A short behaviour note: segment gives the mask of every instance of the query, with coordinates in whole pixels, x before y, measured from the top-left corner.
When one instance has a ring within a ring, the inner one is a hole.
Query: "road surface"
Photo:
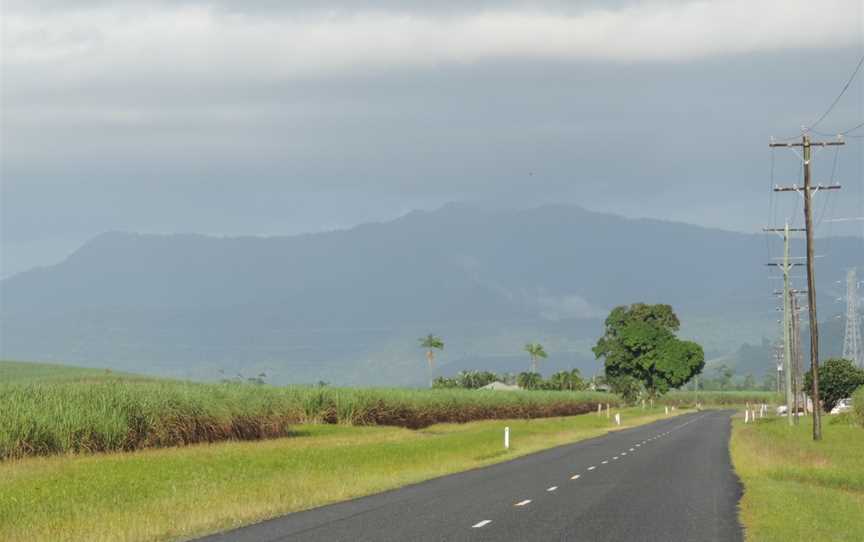
[[[262,542],[295,541],[305,542],[370,541],[642,541],[675,542],[740,541],[744,537],[735,512],[742,488],[732,469],[728,451],[731,412],[711,411],[686,415],[529,455],[509,462],[433,480],[384,493],[298,513],[206,538],[207,542]]]

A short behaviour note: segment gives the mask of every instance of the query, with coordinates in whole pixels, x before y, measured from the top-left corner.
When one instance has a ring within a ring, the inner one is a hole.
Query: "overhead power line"
[[[864,56],[862,56],[858,62],[850,77],[842,88],[840,92],[823,114],[813,123],[808,128],[811,130],[819,125],[831,112],[848,89],[861,69],[862,65],[864,65]],[[864,122],[860,125],[846,131],[847,133],[859,127],[864,126]]]

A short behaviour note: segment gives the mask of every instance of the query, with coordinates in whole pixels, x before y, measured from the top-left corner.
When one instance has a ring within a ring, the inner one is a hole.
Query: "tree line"
[[[489,371],[461,371],[454,377],[438,377],[433,380],[432,387],[438,389],[451,389],[455,388],[472,389],[478,389],[494,382],[499,382],[510,385],[516,385],[523,389],[534,390],[576,391],[588,389],[588,384],[582,377],[578,368],[568,371],[560,371],[552,374],[548,379],[544,379],[539,372],[528,371],[519,373],[509,373],[499,374]]]
[[[680,321],[670,305],[635,303],[614,308],[604,322],[604,332],[593,349],[596,359],[603,359],[606,384],[630,403],[642,398],[655,398],[673,389],[682,387],[702,371],[705,365],[703,348],[695,342],[680,339],[674,334],[680,329]],[[524,349],[530,357],[530,370],[516,375],[500,376],[488,371],[463,371],[454,378],[438,377],[433,382],[433,387],[462,387],[475,389],[495,381],[512,382],[525,389],[586,389],[586,384],[577,370],[557,372],[545,381],[538,371],[538,360],[548,357],[541,343],[532,342],[525,345]],[[432,369],[436,350],[443,350],[444,344],[440,337],[431,334],[419,340],[426,352],[430,370]]]

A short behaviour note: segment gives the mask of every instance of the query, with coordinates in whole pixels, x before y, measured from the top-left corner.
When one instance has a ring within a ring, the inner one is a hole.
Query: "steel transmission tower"
[[[861,342],[860,331],[857,313],[859,300],[857,275],[855,269],[847,270],[846,313],[846,324],[843,349],[843,358],[851,360],[859,367],[864,368],[864,346]]]

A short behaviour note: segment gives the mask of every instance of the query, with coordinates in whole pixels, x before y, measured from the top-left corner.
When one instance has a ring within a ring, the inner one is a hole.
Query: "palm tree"
[[[427,350],[426,355],[429,370],[432,370],[434,366],[435,350],[443,350],[444,346],[444,343],[442,339],[432,334],[430,334],[425,337],[419,339],[420,345],[423,348]]]
[[[527,343],[524,348],[526,352],[530,354],[531,360],[531,372],[537,373],[537,362],[539,358],[544,358],[544,359],[548,357],[543,347],[540,343]]]

